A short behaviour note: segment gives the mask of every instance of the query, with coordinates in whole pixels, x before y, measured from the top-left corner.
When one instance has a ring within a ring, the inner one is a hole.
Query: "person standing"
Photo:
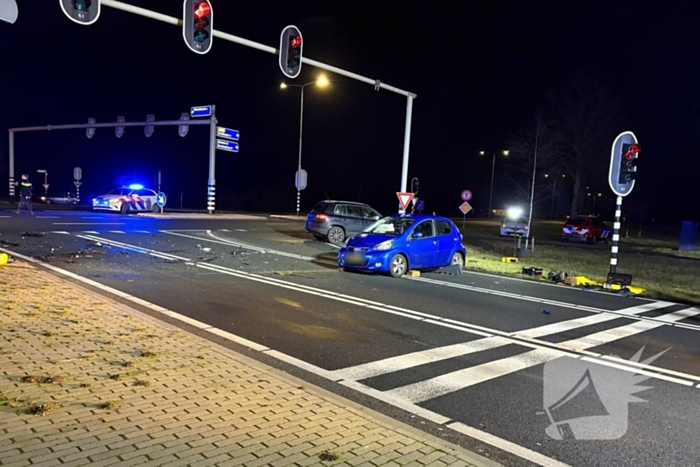
[[[29,180],[28,174],[23,174],[21,178],[22,180],[19,185],[20,199],[20,203],[17,212],[19,215],[23,207],[26,204],[31,215],[33,215],[33,208],[31,199],[32,197],[32,184]]]

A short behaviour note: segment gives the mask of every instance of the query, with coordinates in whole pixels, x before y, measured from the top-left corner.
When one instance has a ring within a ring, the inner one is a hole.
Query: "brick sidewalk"
[[[334,395],[300,385],[278,371],[197,336],[185,332],[79,286],[21,262],[0,267],[0,396],[0,465],[73,466],[83,465],[244,466],[332,465],[369,466],[495,466],[491,461],[401,424],[371,415]]]

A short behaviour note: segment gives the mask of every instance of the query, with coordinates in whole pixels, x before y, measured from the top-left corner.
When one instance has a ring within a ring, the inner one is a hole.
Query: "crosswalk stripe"
[[[659,309],[665,308],[670,306],[677,305],[675,303],[664,301],[656,301],[641,305],[627,308],[619,310],[612,311],[617,314],[632,315],[638,315],[642,313]]]
[[[514,343],[503,337],[495,336],[462,343],[420,351],[359,365],[338,370],[332,372],[334,378],[357,381],[422,365],[499,347]]]
[[[563,352],[552,349],[539,348],[514,356],[489,362],[476,366],[449,373],[412,384],[386,391],[389,395],[415,403],[421,402],[448,394],[492,379],[500,377],[531,367],[535,366],[565,355]]]
[[[655,318],[657,320],[665,322],[675,322],[698,315],[700,314],[700,309],[693,307],[689,308],[662,315]]]
[[[535,339],[544,336],[556,334],[582,327],[605,322],[617,319],[625,319],[615,315],[602,313],[581,318],[554,323],[542,326],[515,332],[510,336],[517,337]]]
[[[660,322],[642,321],[638,321],[626,325],[606,330],[571,340],[557,343],[557,347],[562,347],[570,350],[579,351],[599,346],[624,338],[628,337],[663,326],[665,325]]]

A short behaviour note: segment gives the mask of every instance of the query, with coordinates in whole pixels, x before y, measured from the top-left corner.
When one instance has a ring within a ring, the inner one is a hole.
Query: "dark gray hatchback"
[[[308,215],[306,225],[306,231],[312,233],[317,240],[323,241],[327,240],[336,245],[342,245],[347,238],[360,232],[366,227],[382,217],[378,212],[366,204],[346,201],[325,200],[318,203]]]

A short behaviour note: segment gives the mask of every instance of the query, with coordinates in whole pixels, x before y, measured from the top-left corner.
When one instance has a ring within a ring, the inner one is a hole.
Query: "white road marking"
[[[99,232],[95,231],[83,231],[82,233],[90,234],[99,235]]]
[[[643,321],[658,322],[665,322],[658,317],[639,316],[638,314],[655,309],[662,308],[676,304],[668,302],[650,302],[644,305],[627,308],[620,310],[609,310],[546,299],[538,297],[530,296],[463,284],[425,278],[404,276],[403,279],[430,283],[432,284],[498,296],[565,308],[569,308],[587,312],[609,314],[614,315],[619,318],[626,318]],[[691,324],[668,322],[664,324],[676,327],[682,327],[695,330],[700,332],[700,326]],[[636,298],[633,300],[646,300]]]
[[[453,372],[390,390],[385,392],[391,395],[408,401],[412,403],[418,403],[444,395],[525,369],[542,364],[546,362],[567,355],[561,351],[544,348],[527,351],[518,355],[489,362],[483,364]]]
[[[82,236],[77,237],[93,240],[134,251],[171,260],[181,260],[192,266],[244,279],[284,288],[290,290],[351,304],[357,306],[427,323],[457,329],[461,331],[487,337],[498,335],[509,338],[510,333],[448,319],[434,315],[335,292],[242,271],[207,263],[198,263],[189,259],[166,253],[162,253],[144,248],[98,237]],[[581,356],[590,356],[600,358],[601,354],[585,350],[587,344],[579,344],[575,346],[581,350],[564,347],[567,342],[559,343],[548,343],[536,341],[521,341],[513,339],[511,343],[543,351],[554,351],[577,358]],[[632,329],[626,329],[616,334],[612,333],[607,336],[600,335],[591,343],[590,348],[604,340],[609,342],[645,331],[640,327]],[[638,367],[661,373],[668,373],[670,370],[650,365],[638,365]],[[660,326],[665,324],[646,321],[638,321],[633,324]],[[675,373],[692,380],[700,380],[698,376]],[[635,368],[627,367],[627,371],[636,372]],[[484,333],[489,330],[491,334]],[[459,324],[459,327],[451,323]]]
[[[104,217],[100,216],[83,216],[82,219],[101,219]]]
[[[120,223],[116,222],[112,223],[94,222],[66,222],[64,223],[53,223],[53,225],[122,225],[125,223]]]
[[[670,313],[656,317],[657,320],[664,322],[676,322],[684,319],[693,317],[700,314],[700,309],[695,307],[680,310]]]
[[[70,233],[66,231],[51,231],[50,233],[56,234],[69,235],[70,235]]]
[[[59,219],[62,217],[58,216],[35,216],[35,218],[40,219]]]
[[[0,216],[0,218],[11,218],[11,216]]]
[[[549,335],[556,334],[582,327],[622,318],[613,314],[600,313],[576,319],[568,320],[533,328],[515,332],[510,336],[534,339]]]
[[[247,230],[245,229],[235,229],[235,231],[242,232],[247,232]],[[229,232],[229,230],[221,230],[224,231]]]
[[[531,450],[506,440],[497,437],[491,434],[469,426],[460,422],[454,422],[445,426],[451,429],[483,442],[497,447],[504,451],[509,452],[543,467],[570,467],[569,465],[555,459],[550,458]]]
[[[357,381],[385,374],[407,369],[456,357],[512,344],[511,340],[499,336],[495,336],[462,343],[415,352],[342,369],[333,371],[332,376],[338,379],[353,380]]]
[[[576,351],[588,349],[595,347],[601,346],[620,339],[625,338],[663,326],[663,323],[657,323],[646,321],[638,321],[623,326],[610,329],[575,339],[557,343],[557,346]]]
[[[124,234],[127,232],[116,230],[112,230],[110,231],[109,232],[109,233],[118,234]]]
[[[145,234],[150,234],[151,232],[147,230],[136,230],[132,232],[136,233]]]
[[[618,314],[629,315],[638,315],[646,312],[668,307],[675,305],[675,303],[664,301],[657,301],[653,302],[614,311]]]
[[[546,467],[569,467],[568,465],[491,434],[466,425],[460,422],[447,423],[452,421],[447,417],[394,397],[389,394],[370,388],[354,381],[342,381],[340,384],[404,410],[415,415],[434,422],[515,455]],[[225,338],[236,338],[235,342],[254,345],[254,347],[268,349],[266,347],[243,338],[223,331],[147,301],[49,264],[43,263],[35,259],[0,248],[0,250],[34,264],[48,269],[128,300],[155,311],[178,320],[196,324],[208,332],[219,335]],[[293,364],[300,361],[291,357],[286,362]],[[313,372],[316,367],[307,364],[307,371]],[[273,356],[279,357],[286,354],[275,352]],[[630,371],[630,369],[622,367],[621,370]],[[700,383],[696,387],[700,389]]]

